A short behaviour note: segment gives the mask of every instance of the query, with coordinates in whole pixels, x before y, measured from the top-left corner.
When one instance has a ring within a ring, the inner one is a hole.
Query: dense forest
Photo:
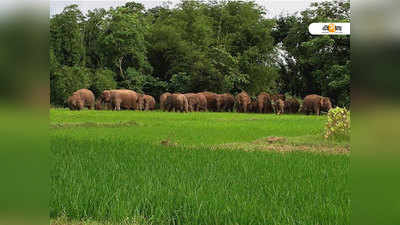
[[[253,2],[241,1],[202,1],[184,0],[175,7],[165,4],[148,10],[140,3],[130,2],[120,7],[105,9],[96,9],[83,14],[76,5],[66,6],[62,12],[49,18],[50,28],[50,46],[49,50],[50,70],[51,104],[55,106],[64,106],[68,96],[77,89],[88,88],[98,96],[104,89],[126,88],[158,97],[162,92],[190,92],[211,91],[219,93],[229,92],[235,95],[243,89],[253,96],[262,91],[285,94],[298,97],[303,97],[308,94],[318,94],[330,97],[334,105],[350,107],[350,36],[335,35],[329,36],[312,36],[308,31],[309,24],[315,22],[350,22],[350,1],[330,1],[319,3],[312,3],[307,10],[291,15],[285,15],[272,19],[265,17],[268,10]]]

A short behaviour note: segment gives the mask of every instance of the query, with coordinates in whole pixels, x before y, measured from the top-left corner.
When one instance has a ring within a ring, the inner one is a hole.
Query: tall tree
[[[152,69],[151,65],[148,63],[147,56],[146,42],[144,38],[146,30],[146,26],[139,20],[139,14],[133,13],[131,9],[123,7],[119,7],[115,9],[111,9],[105,19],[104,26],[104,32],[100,35],[103,57],[108,58],[108,63],[112,65],[115,70],[115,68],[119,71],[118,81],[126,80],[125,71],[128,67],[132,67],[141,73],[151,73]]]
[[[273,32],[276,43],[284,53],[278,62],[280,66],[280,81],[281,92],[289,92],[292,94],[298,94],[302,96],[315,93],[331,97],[334,103],[343,106],[348,106],[350,103],[350,67],[351,63],[350,54],[350,36],[313,36],[308,31],[309,24],[316,22],[350,22],[350,5],[349,1],[329,1],[320,3],[313,3],[310,9],[304,10],[297,16],[289,16],[278,19],[277,24]]]
[[[79,10],[77,5],[72,5],[64,8],[63,12],[57,15],[50,19],[50,46],[58,63],[62,65],[73,66],[80,65],[84,65],[85,47],[83,41],[83,28],[82,23],[85,19],[81,11]]]

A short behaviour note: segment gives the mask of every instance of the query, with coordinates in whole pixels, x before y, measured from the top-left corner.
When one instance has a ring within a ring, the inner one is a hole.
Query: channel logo
[[[310,34],[315,35],[350,35],[350,23],[313,23],[309,25],[309,30]]]

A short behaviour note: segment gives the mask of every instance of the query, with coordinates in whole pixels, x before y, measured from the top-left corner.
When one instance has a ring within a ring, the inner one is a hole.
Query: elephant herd
[[[281,94],[271,94],[264,92],[260,93],[256,98],[252,98],[244,91],[234,96],[228,93],[220,94],[206,91],[198,93],[164,93],[160,96],[159,103],[160,111],[193,112],[204,111],[221,112],[233,112],[235,111],[245,113],[275,113],[277,114],[302,112],[308,115],[311,113],[319,116],[321,111],[328,111],[333,107],[329,98],[313,94],[305,97],[301,106],[299,101],[295,98],[287,98]],[[105,90],[96,101],[93,92],[87,89],[80,89],[72,94],[67,100],[68,106],[71,110],[80,110],[86,107],[90,109],[102,110],[106,109],[111,110],[154,110],[156,105],[154,97],[144,94],[140,94],[134,91],[125,89],[111,90]]]

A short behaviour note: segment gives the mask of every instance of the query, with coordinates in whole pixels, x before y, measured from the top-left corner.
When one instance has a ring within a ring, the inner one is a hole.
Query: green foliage
[[[130,67],[129,69],[128,67],[126,74],[126,78],[124,81],[120,82],[120,88],[130,89],[131,90],[135,90],[136,92],[149,94],[154,96],[158,96],[162,94],[161,93],[165,91],[167,87],[167,83],[163,81],[160,81],[159,79],[149,75],[145,75],[141,73],[134,68]]]
[[[102,70],[106,68],[114,72],[113,78],[118,88],[127,88],[150,94],[158,95],[166,90],[188,92],[208,91],[237,93],[244,90],[254,96],[263,91],[285,93],[303,97],[308,94],[318,94],[330,97],[335,105],[348,107],[350,103],[350,83],[351,77],[350,40],[349,36],[311,36],[308,31],[308,25],[313,22],[329,21],[346,22],[350,20],[350,5],[348,1],[317,2],[298,14],[272,19],[266,18],[266,10],[254,2],[242,1],[212,1],[182,0],[174,9],[167,3],[148,10],[141,3],[129,2],[117,8],[92,10],[85,15],[74,5],[66,7],[63,12],[50,18],[50,40],[49,55],[51,80],[55,76],[55,72],[62,66],[89,68],[94,71]],[[114,86],[106,76],[100,83],[91,83],[96,95],[102,88]],[[59,97],[51,97],[52,104],[59,104],[52,101]]]
[[[188,92],[189,83],[191,82],[190,77],[189,75],[183,72],[180,72],[180,73],[172,75],[172,76],[168,84],[167,90],[170,92],[177,92],[184,93]]]
[[[300,15],[291,15],[279,18],[272,33],[276,44],[281,53],[277,61],[280,69],[279,73],[280,77],[278,81],[279,93],[289,92],[294,95],[300,96],[304,96],[308,94],[319,94],[330,97],[336,105],[343,106],[350,106],[350,36],[335,35],[329,36],[313,36],[309,34],[308,29],[309,24],[316,22],[350,22],[350,3],[346,0],[339,1],[329,1],[317,3],[313,3],[312,7],[301,12]]]
[[[94,69],[99,68],[103,68],[106,64],[106,57],[101,53],[103,52],[102,45],[102,39],[101,39],[104,35],[105,30],[104,25],[105,16],[109,13],[104,9],[94,9],[93,11],[89,11],[87,15],[87,20],[83,23],[85,28],[84,31],[84,40],[86,51],[86,66]]]
[[[72,5],[65,7],[62,13],[54,16],[50,21],[50,49],[52,49],[55,58],[58,63],[62,65],[71,66],[76,66],[83,65],[84,59],[84,55],[85,47],[83,44],[82,23],[84,20],[84,16],[79,10],[77,5]]]
[[[147,28],[140,20],[138,15],[133,13],[128,13],[132,10],[122,7],[118,7],[118,8],[110,10],[104,22],[104,26],[103,28],[105,31],[100,38],[104,57],[107,57],[108,61],[115,69],[119,71],[119,81],[124,82],[125,78],[124,72],[127,68],[132,67],[136,68],[140,73],[148,73],[152,71],[152,67],[148,62],[146,52],[146,42],[144,38]]]
[[[105,90],[116,89],[117,85],[117,84],[114,79],[116,75],[113,71],[105,69],[100,69],[95,71],[92,75],[91,80],[91,84],[90,89],[92,90],[96,97],[100,96],[101,93]]]
[[[350,124],[351,126],[350,117],[350,111],[349,111],[345,108],[336,107],[336,108],[331,109],[328,113],[327,124],[326,122],[325,129],[325,138],[342,138],[349,139],[350,137],[351,129]]]
[[[86,88],[90,88],[91,78],[91,71],[84,67],[80,67],[76,66],[72,67],[67,66],[63,66],[56,69],[51,73],[50,82],[50,89],[51,91],[50,96],[50,100],[53,105],[60,106],[64,106],[68,97],[74,92],[79,89]]]

